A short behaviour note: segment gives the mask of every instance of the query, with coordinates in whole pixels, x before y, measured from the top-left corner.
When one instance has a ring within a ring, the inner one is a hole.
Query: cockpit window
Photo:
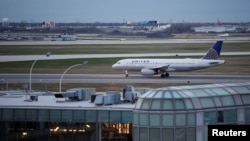
[[[118,63],[117,61],[117,64],[121,64],[120,60]]]

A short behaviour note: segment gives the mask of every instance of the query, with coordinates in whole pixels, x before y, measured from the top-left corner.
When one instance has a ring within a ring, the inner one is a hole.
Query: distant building
[[[239,32],[244,30],[244,28],[240,26],[230,25],[218,25],[214,26],[204,26],[191,28],[196,32],[197,32],[212,33],[210,32],[214,33],[227,32]]]
[[[55,28],[55,22],[48,21],[44,21],[42,24],[42,27],[45,28]]]
[[[149,21],[145,24],[150,25],[158,25],[160,23],[158,21],[154,20],[150,21]]]
[[[3,18],[2,21],[2,27],[8,27],[9,25],[9,19],[7,18]]]

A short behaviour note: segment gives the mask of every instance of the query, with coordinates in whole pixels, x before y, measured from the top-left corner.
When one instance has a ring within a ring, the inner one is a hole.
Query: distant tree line
[[[72,34],[84,33],[87,34],[89,33],[100,34],[114,35],[119,36],[119,35],[124,36],[128,35],[131,36],[143,36],[160,38],[163,37],[169,37],[173,34],[187,33],[191,33],[195,32],[191,29],[194,27],[201,26],[215,25],[215,23],[175,23],[171,24],[171,27],[160,31],[150,32],[146,30],[142,30],[145,29],[142,27],[150,26],[140,23],[138,23],[129,25],[125,23],[56,23],[56,26],[52,28],[48,27],[46,28],[42,27],[42,23],[27,23],[22,22],[20,23],[9,23],[9,27],[0,27],[0,32],[18,32],[51,33]],[[249,25],[249,23],[244,23],[245,25]],[[156,25],[149,25],[152,26],[158,26]],[[233,23],[227,23],[230,24],[235,24]],[[122,28],[126,26],[127,28]],[[140,30],[137,29],[142,29]]]

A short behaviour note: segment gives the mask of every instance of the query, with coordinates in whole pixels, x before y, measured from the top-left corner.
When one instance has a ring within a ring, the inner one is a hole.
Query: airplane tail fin
[[[211,47],[208,51],[201,59],[216,60],[220,55],[221,50],[223,43],[223,41],[218,41],[212,46]]]

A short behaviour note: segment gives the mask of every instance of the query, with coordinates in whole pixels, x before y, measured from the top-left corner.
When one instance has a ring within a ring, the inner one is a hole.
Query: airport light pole
[[[59,92],[61,92],[61,85],[63,78],[63,77],[67,72],[68,71],[73,68],[77,66],[84,65],[85,65],[89,62],[87,61],[85,61],[81,64],[77,64],[73,65],[66,69],[62,75],[61,76],[59,84]]]
[[[32,74],[31,76],[33,68],[36,63],[38,60],[36,60],[38,59],[34,60],[32,64],[30,69],[29,82],[29,90],[32,90],[32,85],[31,78]],[[49,57],[51,54],[51,52],[47,52],[46,55],[46,57]]]

